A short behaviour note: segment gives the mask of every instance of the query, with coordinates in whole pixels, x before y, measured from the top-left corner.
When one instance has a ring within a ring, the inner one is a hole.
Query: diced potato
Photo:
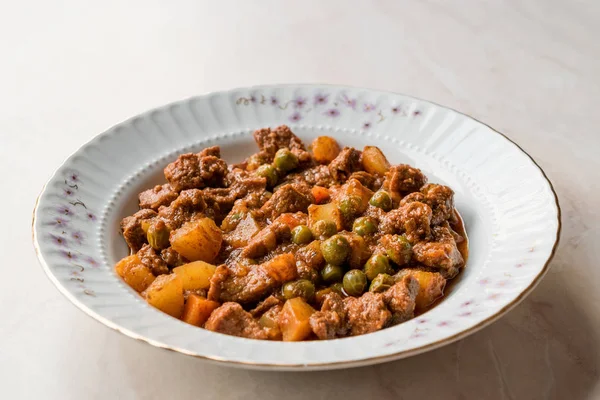
[[[315,199],[315,203],[318,204],[322,204],[326,202],[330,199],[330,194],[328,189],[324,187],[318,186],[314,186],[311,190],[312,194]]]
[[[390,165],[387,159],[383,153],[378,147],[372,146],[365,146],[363,150],[362,156],[362,160],[363,168],[368,172],[372,174],[380,175],[384,175],[390,167]]]
[[[358,196],[361,200],[360,209],[359,207],[358,213],[363,213],[367,208],[369,204],[369,201],[373,194],[371,190],[362,185],[362,183],[354,178],[349,180],[343,185],[342,189],[338,194],[338,198],[342,198],[346,196]]]
[[[245,218],[241,220],[235,229],[228,235],[227,240],[228,244],[234,248],[238,248],[243,247],[247,245],[249,240],[253,237],[260,231],[260,226],[249,213]]]
[[[167,274],[158,276],[142,294],[146,299],[149,304],[166,313],[176,318],[180,318],[182,314],[184,305],[183,284],[181,277],[176,274]]]
[[[210,280],[215,272],[216,266],[202,261],[196,261],[182,265],[173,269],[173,273],[179,276],[182,280],[183,290],[189,290],[208,289],[210,286]]]
[[[308,207],[309,221],[309,227],[313,227],[316,222],[320,220],[326,220],[334,222],[336,225],[339,232],[343,229],[343,222],[341,214],[336,204],[334,203],[326,203],[328,204],[316,205],[313,204]]]
[[[210,218],[203,218],[198,220],[189,222],[185,224],[180,228],[172,232],[170,238],[171,247],[177,252],[190,261],[195,261],[199,260],[207,262],[212,262],[219,252],[222,244],[222,232]]]
[[[147,266],[143,264],[138,256],[134,254],[124,258],[117,263],[115,267],[116,272],[130,287],[139,292],[144,291],[155,279],[155,277]]]
[[[300,341],[306,339],[312,332],[309,322],[310,316],[316,311],[300,297],[297,297],[292,299],[287,300],[279,317],[279,323],[283,337],[283,341]]]
[[[295,264],[295,258],[293,254],[288,253],[279,255],[264,263],[260,265],[268,274],[270,276],[278,282],[281,283],[289,281],[295,279],[297,275],[297,270]]]
[[[313,152],[313,156],[317,162],[323,164],[327,164],[337,157],[341,150],[339,145],[335,139],[331,137],[327,136],[320,136],[315,139],[310,146]]]
[[[398,275],[399,276],[410,275],[416,279],[419,283],[419,291],[416,298],[416,309],[418,310],[423,309],[432,304],[437,299],[443,296],[443,291],[445,287],[446,281],[439,272],[430,272],[412,269],[402,269]]]
[[[221,305],[218,302],[212,301],[195,294],[190,294],[187,299],[181,319],[185,322],[200,327],[207,321],[213,311]]]

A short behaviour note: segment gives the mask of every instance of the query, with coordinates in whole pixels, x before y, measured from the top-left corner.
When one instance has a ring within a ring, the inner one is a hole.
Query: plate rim
[[[294,371],[350,368],[386,362],[417,355],[450,344],[468,336],[488,326],[513,309],[535,289],[547,272],[559,246],[562,229],[562,212],[557,193],[551,180],[543,169],[530,154],[511,138],[488,124],[466,113],[436,102],[400,92],[356,86],[321,83],[286,83],[257,85],[210,91],[150,108],[115,124],[95,135],[76,149],[63,160],[46,181],[36,199],[32,214],[32,242],[38,261],[48,278],[64,297],[90,317],[106,326],[131,338],[158,348],[172,351],[220,365],[256,369],[273,369]],[[280,364],[276,363],[262,363],[228,360],[217,357],[201,355],[188,350],[165,344],[161,342],[138,334],[102,316],[82,303],[65,288],[53,274],[40,251],[36,229],[36,221],[40,199],[46,190],[48,184],[64,164],[81,149],[97,140],[100,136],[118,126],[155,111],[202,97],[243,90],[256,90],[285,87],[314,87],[312,86],[372,91],[394,95],[398,95],[434,105],[454,112],[470,119],[486,127],[503,138],[526,156],[539,171],[549,186],[555,200],[557,225],[553,246],[543,266],[529,285],[518,296],[492,315],[474,325],[451,336],[414,348],[385,355],[370,357],[358,360],[317,363]]]

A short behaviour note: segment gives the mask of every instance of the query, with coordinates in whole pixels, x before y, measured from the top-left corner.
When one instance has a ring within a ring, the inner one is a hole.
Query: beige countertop
[[[203,398],[234,399],[380,398],[385,399],[493,399],[598,398],[600,353],[600,211],[600,43],[600,2],[556,0],[456,1],[329,0],[283,1],[106,1],[94,4],[70,0],[58,2],[26,1],[5,4],[0,15],[0,158],[2,193],[0,308],[0,398],[98,399]],[[85,142],[111,125],[146,109],[203,92],[258,83],[326,82],[400,91],[455,108],[486,122],[516,141],[538,161],[556,187],[563,215],[562,239],[548,275],[526,300],[498,322],[457,343],[415,357],[381,365],[341,371],[305,373],[256,372],[216,366],[139,343],[102,326],[74,307],[53,287],[38,265],[31,243],[30,220],[35,198],[54,167]]]

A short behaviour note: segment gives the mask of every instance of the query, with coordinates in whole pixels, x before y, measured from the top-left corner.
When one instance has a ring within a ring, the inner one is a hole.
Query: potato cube
[[[183,290],[187,290],[208,289],[210,286],[210,280],[215,272],[216,266],[202,261],[195,261],[180,266],[173,269],[173,273],[174,273],[182,278]]]
[[[144,291],[155,279],[155,277],[147,266],[143,264],[138,256],[134,254],[124,258],[117,263],[115,267],[116,272],[130,287],[139,292]]]
[[[297,297],[292,299],[287,300],[279,317],[279,323],[282,333],[284,341],[300,341],[306,339],[312,332],[309,322],[309,317],[316,311],[300,297]]]
[[[311,143],[310,147],[313,153],[313,157],[314,157],[316,161],[322,164],[328,164],[337,157],[341,150],[339,145],[335,139],[331,137],[327,136],[319,136]]]
[[[390,165],[387,159],[383,153],[378,147],[372,146],[365,146],[363,150],[362,156],[362,160],[363,168],[368,172],[372,174],[380,175],[384,175],[390,167]]]
[[[343,222],[341,214],[336,203],[327,203],[327,204],[317,205],[312,204],[308,207],[309,221],[309,227],[313,227],[316,222],[320,220],[324,220],[331,221],[335,223],[339,232],[343,229]]]
[[[180,318],[182,314],[184,305],[183,284],[181,277],[176,274],[170,274],[166,275],[161,275],[155,279],[152,283],[142,294],[149,304],[166,313],[176,318]]]
[[[212,262],[219,252],[222,244],[222,232],[210,218],[203,218],[201,219],[185,223],[182,227],[172,232],[170,236],[170,242],[173,249],[184,257],[191,261],[195,261],[199,260],[207,262]]]

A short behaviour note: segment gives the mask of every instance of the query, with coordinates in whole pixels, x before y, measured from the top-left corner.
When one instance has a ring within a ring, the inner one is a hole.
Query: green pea
[[[330,264],[336,265],[340,265],[344,263],[349,254],[351,250],[348,240],[344,237],[338,234],[336,234],[328,239],[321,243],[321,251],[326,262]]]
[[[299,280],[288,282],[282,286],[282,294],[285,299],[291,299],[297,297],[301,297],[308,301],[312,300],[315,294],[315,289],[314,284],[310,281],[306,279],[299,279]]]
[[[404,235],[394,235],[389,239],[382,241],[384,247],[386,251],[387,256],[395,263],[400,266],[405,265],[409,263],[412,257],[412,246],[408,240]]]
[[[273,163],[277,169],[283,172],[287,172],[296,168],[299,162],[297,156],[293,154],[290,150],[286,148],[281,148],[283,149],[279,149],[275,155]]]
[[[346,294],[353,296],[360,296],[364,292],[367,285],[367,278],[365,274],[360,270],[354,269],[349,271],[344,275],[343,280],[343,288]]]
[[[326,220],[320,220],[316,221],[312,227],[312,232],[315,237],[320,238],[327,238],[332,236],[337,233],[337,226],[334,221]]]
[[[377,275],[385,273],[387,274],[391,274],[394,272],[390,266],[388,258],[386,256],[379,254],[375,255],[371,256],[364,266],[364,271],[366,275],[369,280],[373,280]]]
[[[276,185],[277,184],[278,176],[276,169],[271,165],[270,165],[264,164],[266,165],[262,165],[255,171],[258,176],[266,178],[267,185],[268,187],[272,187]]]
[[[340,211],[345,218],[350,218],[358,214],[362,203],[362,199],[358,196],[354,195],[343,196],[345,197],[340,201],[339,206]]]
[[[311,230],[305,225],[299,225],[292,230],[292,242],[299,245],[308,244],[313,240],[313,236]]]
[[[385,273],[383,273],[376,276],[372,281],[369,288],[369,292],[377,292],[375,293],[383,292],[393,286],[395,282],[393,277]]]
[[[338,282],[342,280],[344,273],[343,268],[337,265],[327,264],[321,271],[321,277],[325,282],[329,283]]]
[[[385,211],[391,210],[392,206],[392,200],[390,196],[387,192],[383,191],[379,191],[374,193],[369,202],[373,206],[383,209]]]
[[[341,282],[337,282],[330,286],[330,289],[334,292],[340,295],[340,296],[344,296],[343,285]]]
[[[378,230],[375,222],[372,218],[368,217],[359,217],[354,221],[352,231],[361,236],[366,236],[374,234]]]
[[[163,221],[159,219],[155,221],[148,226],[147,233],[147,239],[150,246],[156,250],[160,250],[165,248],[169,246],[169,238],[170,230]]]

